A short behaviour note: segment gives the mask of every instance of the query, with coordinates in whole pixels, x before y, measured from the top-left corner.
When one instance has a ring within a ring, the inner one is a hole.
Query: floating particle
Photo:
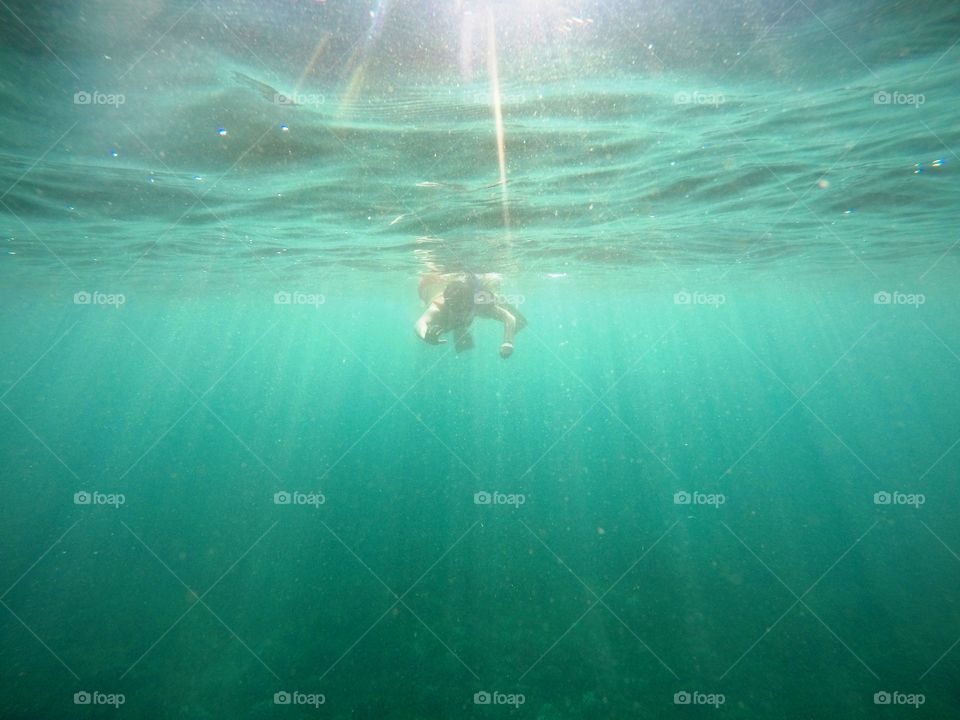
[[[849,208],[844,211],[845,216],[846,215],[849,215],[854,213],[855,212],[854,209],[850,208]]]
[[[942,158],[940,158],[935,160],[931,163],[931,167],[935,167],[938,168],[943,166],[946,164],[946,160]]]
[[[281,123],[280,126],[281,131],[286,132],[290,131],[289,130],[289,126],[285,123]]]
[[[221,127],[217,129],[217,134],[222,137],[224,137],[228,134],[226,129]]]
[[[110,156],[115,158],[118,157],[119,153],[115,148],[111,148],[109,152]]]
[[[820,189],[827,189],[829,186],[829,181],[824,178],[821,178],[818,182],[817,184]]]
[[[196,175],[191,178],[195,181],[200,182],[204,181],[203,180],[202,176]]]
[[[915,163],[914,168],[914,174],[919,174],[921,173],[923,169],[923,165],[920,163]]]

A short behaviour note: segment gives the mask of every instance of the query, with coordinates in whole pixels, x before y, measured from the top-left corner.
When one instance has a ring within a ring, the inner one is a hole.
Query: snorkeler
[[[421,277],[418,290],[421,300],[429,307],[415,324],[415,331],[418,337],[430,344],[441,344],[447,341],[440,336],[447,332],[454,331],[455,348],[458,353],[473,348],[473,339],[469,329],[474,317],[479,316],[495,319],[503,323],[504,327],[503,341],[499,349],[500,356],[505,359],[513,353],[513,336],[528,323],[515,306],[502,302],[499,293],[499,276],[492,273],[477,276],[471,273],[446,275],[430,274]]]

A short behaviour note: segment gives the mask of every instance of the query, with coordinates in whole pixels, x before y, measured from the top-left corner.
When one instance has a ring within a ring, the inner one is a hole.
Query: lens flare
[[[488,22],[488,60],[492,102],[496,134],[497,150],[503,221],[509,237],[510,224],[507,191],[505,159],[505,146],[501,96],[498,69],[496,42],[495,23],[492,11],[488,6],[487,10]]]

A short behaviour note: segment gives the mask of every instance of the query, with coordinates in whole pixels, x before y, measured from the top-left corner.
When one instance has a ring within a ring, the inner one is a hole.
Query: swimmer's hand
[[[505,342],[500,345],[499,353],[501,358],[505,359],[511,356],[513,352],[513,346],[512,342]]]
[[[425,342],[436,345],[440,344],[444,344],[448,341],[441,337],[442,331],[442,327],[439,325],[430,325],[428,328],[423,338]]]

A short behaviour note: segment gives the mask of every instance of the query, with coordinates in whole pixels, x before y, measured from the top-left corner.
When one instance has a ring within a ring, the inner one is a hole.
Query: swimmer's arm
[[[418,320],[415,325],[415,332],[418,337],[426,342],[433,344],[439,344],[447,342],[438,335],[428,339],[431,326],[437,325],[438,317],[441,311],[436,303],[431,303],[428,308]]]
[[[504,331],[503,340],[500,349],[500,353],[502,357],[506,358],[512,353],[513,345],[513,339],[516,331],[517,321],[514,315],[502,306],[498,305],[493,305],[490,311],[490,316],[500,321],[504,324]]]

